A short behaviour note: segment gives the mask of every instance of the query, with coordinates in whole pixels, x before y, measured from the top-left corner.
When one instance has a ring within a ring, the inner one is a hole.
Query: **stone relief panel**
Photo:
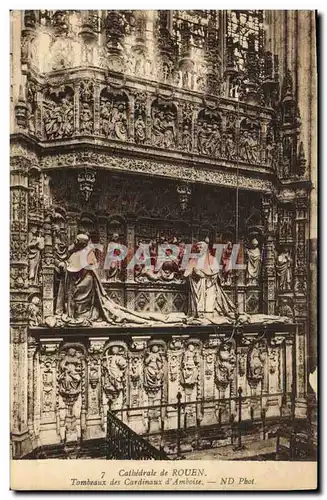
[[[68,86],[63,86],[57,89],[48,88],[50,89],[45,93],[43,103],[43,127],[45,139],[50,140],[71,137],[74,133],[74,92],[72,88]]]
[[[151,142],[153,146],[164,148],[175,148],[177,145],[177,110],[176,105],[162,99],[157,99],[152,103],[151,110],[151,118],[152,122],[151,133]]]
[[[127,141],[129,137],[129,109],[128,96],[123,92],[114,92],[106,89],[106,88],[101,91],[100,98],[100,134],[108,138],[116,139],[122,141]]]
[[[199,114],[197,120],[196,128],[197,132],[197,150],[200,154],[213,156],[213,157],[221,155],[222,133],[221,116],[217,112],[213,112],[209,110],[202,110]]]
[[[81,344],[72,342],[60,344],[42,340],[39,355],[34,355],[38,342],[31,352],[33,380],[39,380],[39,388],[35,388],[32,397],[34,410],[29,413],[29,421],[37,424],[41,438],[54,423],[58,440],[69,442],[83,435],[99,437],[105,432],[106,413],[109,407],[113,410],[126,409],[120,414],[123,421],[141,433],[159,431],[162,425],[167,429],[175,429],[177,424],[177,393],[181,393],[182,411],[182,423],[188,427],[203,421],[203,425],[228,422],[232,412],[237,413],[235,401],[229,399],[236,397],[238,388],[242,387],[242,397],[246,398],[243,409],[243,418],[251,418],[251,414],[257,415],[260,409],[253,398],[262,391],[268,395],[265,401],[267,415],[279,417],[282,404],[282,394],[286,392],[285,380],[290,380],[292,365],[289,350],[285,361],[286,338],[293,345],[288,332],[270,334],[268,339],[261,334],[231,338],[225,335],[210,334],[206,340],[177,334],[168,339],[134,335],[126,331],[126,342],[114,340],[106,341],[105,337],[91,340],[87,349]],[[166,405],[159,409],[154,407],[161,404]],[[148,405],[149,409],[143,410],[139,408]]]

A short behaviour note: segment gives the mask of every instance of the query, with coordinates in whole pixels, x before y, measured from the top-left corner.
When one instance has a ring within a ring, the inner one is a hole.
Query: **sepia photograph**
[[[317,358],[317,178],[318,174],[317,61],[317,11],[311,10],[10,10],[10,444],[12,489],[153,489],[260,488],[259,476],[271,466],[276,473],[276,487],[316,489],[318,435]],[[39,471],[61,466],[61,474],[30,479],[36,463]],[[230,461],[243,463],[256,473],[239,474]]]

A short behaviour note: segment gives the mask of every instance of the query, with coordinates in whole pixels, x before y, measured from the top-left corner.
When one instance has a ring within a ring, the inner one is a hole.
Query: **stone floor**
[[[272,438],[264,441],[255,441],[250,443],[246,443],[243,449],[236,451],[232,445],[221,447],[195,451],[183,454],[186,459],[190,459],[199,460],[203,459],[226,460],[275,460],[276,448],[276,438]]]

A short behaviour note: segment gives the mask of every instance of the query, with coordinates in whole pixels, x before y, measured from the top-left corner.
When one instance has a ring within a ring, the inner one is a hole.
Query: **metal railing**
[[[141,460],[170,460],[162,450],[158,450],[147,441],[135,432],[115,415],[109,410],[107,414],[107,431],[106,446],[107,450],[106,455],[106,459],[118,459]]]
[[[206,441],[210,443],[210,448],[220,440],[227,441],[232,445],[235,452],[244,448],[244,437],[252,432],[259,432],[264,440],[266,440],[270,422],[281,423],[285,420],[294,421],[294,392],[287,393],[283,392],[247,396],[243,396],[241,387],[237,396],[221,399],[182,401],[182,394],[178,392],[176,403],[168,403],[149,406],[131,407],[108,411],[107,437],[108,447],[112,448],[111,454],[118,458],[127,458],[152,459],[167,459],[167,455],[162,451],[167,443],[173,443],[174,451],[170,453],[176,458],[182,458],[182,451],[183,443],[191,437],[196,449],[201,449],[201,441]],[[124,419],[124,414],[136,412],[138,413],[158,410],[159,430],[151,433],[149,425],[148,432],[142,433],[142,437],[129,428],[117,415]],[[209,405],[216,405],[217,422],[211,425],[201,426],[201,418],[193,417],[193,424],[188,425],[187,407],[200,408]],[[280,398],[279,416],[267,417],[267,397]],[[167,428],[165,424],[166,419],[161,416],[167,413],[168,409],[175,412],[177,428]],[[248,403],[247,417],[244,416],[244,405]],[[159,449],[155,448],[148,440],[156,441]],[[135,443],[130,443],[131,439]]]

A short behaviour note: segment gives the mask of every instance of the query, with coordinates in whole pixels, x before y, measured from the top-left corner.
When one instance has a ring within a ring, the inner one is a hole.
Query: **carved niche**
[[[200,369],[200,342],[196,340],[190,340],[185,344],[184,351],[182,358],[181,369],[181,384],[187,394],[192,394],[194,389],[198,386],[199,381]]]
[[[236,364],[236,350],[235,341],[230,341],[226,342],[222,342],[219,346],[217,351],[217,355],[215,367],[215,379],[218,390],[224,392],[232,381],[234,376]]]
[[[161,400],[163,387],[165,379],[166,370],[165,347],[165,343],[161,341],[150,341],[145,352],[144,361],[144,388],[147,394],[150,399],[157,399]]]
[[[197,120],[196,129],[197,149],[198,153],[205,155],[216,156],[221,156],[222,139],[221,135],[222,133],[222,129],[221,116],[215,111],[208,109],[200,111]]]
[[[68,86],[62,86],[57,89],[49,88],[45,94],[43,102],[43,126],[45,138],[50,140],[69,137],[73,136],[74,130],[74,92],[72,88]]]
[[[226,129],[224,137],[224,156],[229,160],[237,160],[237,147],[236,143],[237,139],[237,125],[236,115],[232,113],[228,113],[226,116]]]
[[[100,100],[100,134],[108,138],[117,139],[123,141],[127,141],[129,137],[129,104],[127,95],[123,92],[118,90],[109,90],[106,88],[101,91]]]
[[[138,93],[135,95],[134,112],[134,139],[137,144],[144,144],[146,140],[147,136],[146,113],[146,93]]]
[[[152,103],[151,112],[152,125],[151,128],[151,142],[153,146],[164,148],[175,148],[177,145],[177,110],[176,105],[168,100],[158,98]]]
[[[266,365],[268,356],[268,349],[266,341],[263,339],[256,342],[249,348],[247,356],[247,379],[249,384],[251,388],[255,389],[260,382],[262,382],[265,376]]]
[[[125,343],[118,341],[114,343],[110,343],[105,347],[102,359],[102,386],[110,407],[114,404],[117,404],[117,406],[122,407],[126,400],[126,372],[128,364],[127,359],[127,347]]]
[[[64,420],[61,416],[60,421],[65,423],[65,432],[64,434],[66,441],[76,441],[78,437],[78,432],[75,405],[80,397],[80,404],[78,405],[81,433],[85,430],[86,423],[84,418],[86,410],[86,356],[84,346],[79,344],[67,344],[59,351],[57,369],[57,392],[61,397],[65,405],[65,415]]]
[[[92,81],[81,81],[79,89],[79,133],[85,135],[92,134],[94,130],[94,85]]]
[[[190,153],[193,149],[193,121],[194,105],[191,103],[184,103],[182,107],[182,119],[180,127],[180,148],[184,151]]]

